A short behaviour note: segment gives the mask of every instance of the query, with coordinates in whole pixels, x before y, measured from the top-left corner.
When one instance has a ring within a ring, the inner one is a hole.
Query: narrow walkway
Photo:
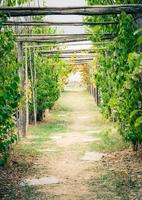
[[[142,193],[141,189],[142,181],[142,168],[141,170],[142,163],[141,154],[132,151],[128,144],[123,141],[121,137],[111,123],[104,122],[100,113],[95,105],[94,99],[86,91],[79,89],[73,90],[68,88],[57,103],[54,110],[47,115],[46,122],[38,124],[36,127],[31,126],[29,130],[29,134],[27,138],[23,139],[15,146],[8,169],[2,170],[0,167],[0,199],[5,200],[111,200],[109,199],[118,200],[123,199],[127,200],[142,199]]]
[[[94,99],[86,92],[80,89],[74,90],[69,90],[65,93],[61,99],[62,103],[65,107],[69,108],[69,111],[64,113],[58,113],[58,115],[68,121],[67,131],[59,134],[54,133],[49,142],[48,140],[47,146],[42,147],[41,151],[44,152],[44,156],[40,157],[35,164],[35,168],[38,168],[37,173],[39,173],[34,176],[39,178],[44,177],[51,177],[53,184],[47,185],[46,184],[40,188],[40,192],[44,193],[43,197],[37,199],[72,200],[83,200],[94,199],[94,195],[89,190],[88,185],[88,181],[94,173],[93,166],[96,165],[97,160],[102,159],[100,158],[104,155],[100,153],[93,153],[90,147],[93,143],[98,141],[100,132],[107,127],[104,123],[98,109],[95,105]],[[33,186],[35,181],[33,180]],[[50,145],[52,147],[49,149]],[[32,182],[30,179],[30,184]],[[40,147],[38,150],[40,151]]]

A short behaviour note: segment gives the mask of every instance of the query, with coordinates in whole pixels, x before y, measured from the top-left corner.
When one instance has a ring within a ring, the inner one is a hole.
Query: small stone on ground
[[[97,161],[101,160],[104,156],[105,154],[98,152],[89,152],[85,153],[85,155],[80,159],[83,161]]]
[[[22,186],[26,186],[27,185],[31,186],[42,185],[49,185],[56,184],[60,183],[59,179],[53,176],[49,176],[51,177],[45,177],[38,179],[32,178],[34,179],[26,179],[22,182],[19,184]]]

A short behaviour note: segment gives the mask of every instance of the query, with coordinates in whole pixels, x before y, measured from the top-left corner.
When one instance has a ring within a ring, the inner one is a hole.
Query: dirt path
[[[104,122],[100,113],[95,105],[94,99],[86,92],[80,89],[72,90],[68,87],[68,91],[65,91],[52,112],[48,113],[47,122],[41,123],[35,127],[31,126],[29,130],[29,135],[15,146],[7,169],[0,168],[0,200],[111,200],[135,200],[133,199],[142,200],[142,192],[141,188],[142,184],[142,156],[141,152],[133,152],[129,145],[124,142],[115,128],[108,122]]]
[[[129,145],[124,142],[119,134],[112,124],[104,121],[98,109],[95,105],[94,99],[86,92],[82,90],[71,90],[71,89],[63,93],[63,94],[52,112],[48,114],[47,122],[38,124],[36,127],[31,126],[29,130],[29,135],[15,146],[7,169],[0,168],[0,200],[111,200],[109,199],[118,200],[142,200],[142,156],[141,152],[133,152]],[[102,154],[103,151],[106,155]]]
[[[94,99],[85,91],[81,89],[71,89],[69,88],[62,96],[59,101],[60,106],[51,113],[48,118],[48,122],[39,124],[37,127],[31,127],[29,131],[29,136],[18,144],[15,150],[10,163],[11,166],[5,171],[0,171],[2,174],[0,185],[0,197],[3,196],[2,200],[93,200],[104,199],[97,196],[97,194],[101,195],[102,188],[99,192],[96,192],[97,188],[95,184],[98,182],[90,181],[100,175],[101,170],[106,168],[97,160],[103,159],[104,155],[94,150],[94,146],[101,141],[100,133],[110,128],[112,124],[104,122],[100,113],[95,105]],[[95,185],[92,190],[90,184]],[[98,151],[102,151],[101,147]],[[102,186],[96,185],[102,187]]]
[[[49,151],[46,156],[42,157],[37,161],[36,166],[38,169],[38,175],[35,175],[35,177],[44,177],[53,176],[60,180],[58,184],[45,185],[40,188],[40,192],[46,193],[46,197],[41,197],[38,199],[71,200],[94,200],[94,194],[89,191],[88,185],[88,181],[94,173],[93,166],[96,165],[96,161],[86,161],[82,159],[85,153],[90,152],[90,144],[98,140],[98,133],[104,128],[105,130],[106,126],[103,121],[101,116],[96,107],[93,98],[88,95],[85,91],[79,90],[72,91],[70,90],[67,95],[64,95],[63,100],[65,105],[71,109],[71,112],[69,112],[67,117],[65,114],[64,118],[71,118],[70,122],[68,125],[68,132],[66,133],[54,134],[51,141],[56,145],[55,153],[53,150],[49,155]],[[45,152],[48,147],[45,146]],[[43,147],[41,151],[44,151]]]

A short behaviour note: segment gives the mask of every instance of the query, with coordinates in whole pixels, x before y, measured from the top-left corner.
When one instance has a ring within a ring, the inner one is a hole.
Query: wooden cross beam
[[[118,22],[116,21],[96,22],[55,22],[39,21],[27,21],[23,22],[25,21],[20,22],[8,21],[2,24],[5,26],[83,26],[87,25],[92,26],[102,25],[100,26],[105,25],[111,25],[118,24]]]
[[[50,47],[54,47],[52,46],[54,45],[50,44],[40,45],[42,44],[36,45],[35,44],[30,46],[28,45],[27,47],[27,45],[22,48],[39,48]],[[68,44],[69,48],[71,46],[79,46],[77,45],[82,46],[91,45],[91,41],[87,41],[89,42],[81,43],[76,42],[78,43],[70,43]],[[114,41],[111,42],[110,40],[109,42],[105,41],[103,42],[95,42],[92,44],[99,45],[105,45],[110,44]],[[63,48],[66,47],[66,43],[64,47],[63,45]],[[55,46],[56,48],[56,45]]]
[[[63,40],[64,38],[64,40],[69,39],[75,39],[73,38],[78,39],[76,38],[80,39],[84,38],[82,39],[86,39],[89,37],[86,35],[78,35],[80,34],[72,35],[68,35],[70,34],[63,36],[54,35],[50,36],[52,35],[46,35],[32,36],[28,36],[24,37],[18,36],[15,38],[18,40],[50,40],[51,38],[51,40],[55,39],[59,39]]]
[[[0,16],[3,16],[3,14],[13,17],[27,16],[48,15],[90,15],[113,15],[120,14],[121,12],[125,12],[128,14],[133,14],[142,13],[142,4],[119,4],[117,5],[100,5],[84,7],[1,7],[0,10],[1,13]]]
[[[93,58],[81,58],[71,59],[67,58],[63,60],[67,61],[71,61],[75,62],[82,61],[93,61]]]
[[[91,60],[86,59],[88,60],[80,60],[76,61],[68,60],[69,61],[65,60],[66,63],[71,64],[89,64],[92,60],[93,62],[92,58]]]
[[[86,36],[66,37],[56,37],[52,38],[54,37],[44,36],[34,36],[30,37],[17,37],[16,40],[18,42],[49,42],[54,43],[54,42],[56,43],[61,42],[59,43],[75,42],[84,41],[88,41],[87,37]],[[104,34],[102,37],[102,39],[112,39],[117,36],[116,35],[116,34]]]
[[[42,54],[59,54],[57,53],[62,54],[68,54],[75,53],[73,54],[77,53],[81,52],[80,53],[84,52],[89,53],[96,53],[94,52],[98,50],[102,50],[106,49],[104,46],[103,48],[99,48],[93,49],[89,48],[91,49],[80,49],[66,50],[62,51],[56,50],[46,51],[44,50],[39,52]]]
[[[93,52],[88,52],[90,53],[86,52],[88,53],[83,52],[79,53],[81,52],[77,52],[76,54],[70,53],[61,53],[59,56],[59,58],[79,58],[79,57],[83,58],[90,57],[88,58],[92,57],[91,58],[98,55],[99,54],[97,54]],[[55,53],[48,53],[50,54],[46,53],[48,54],[42,54],[49,57],[53,55],[55,55]]]
[[[14,36],[19,37],[74,37],[78,36],[76,37],[81,36],[92,36],[92,34],[86,33],[81,34],[83,33],[79,34],[80,33],[74,34],[66,33],[68,34],[62,33],[64,34],[17,34]]]
[[[81,61],[77,62],[71,62],[67,64],[74,65],[88,65],[90,63],[87,61]]]
[[[86,59],[90,58],[88,59],[93,59],[94,57],[94,55],[92,54],[88,54],[86,55],[78,55],[75,57],[72,56],[74,55],[68,55],[70,56],[64,55],[59,56],[59,58],[66,59],[70,59],[75,60],[87,58]]]

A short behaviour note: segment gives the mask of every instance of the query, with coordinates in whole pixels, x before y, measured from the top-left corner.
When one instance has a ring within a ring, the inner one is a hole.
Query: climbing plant
[[[31,1],[32,0],[7,0],[3,1],[3,4],[1,5],[6,6],[14,6],[23,4]],[[0,0],[0,3],[2,3],[2,0]]]
[[[34,63],[37,76],[36,79],[36,85],[35,83],[36,92],[37,100],[36,98],[37,104],[37,118],[38,120],[42,120],[44,112],[47,109],[51,110],[55,103],[58,99],[60,95],[60,91],[63,89],[70,71],[70,67],[59,57],[61,53],[42,55],[40,52],[44,50],[45,51],[59,50],[60,49],[58,44],[56,43],[52,43],[54,44],[42,45],[44,46],[35,50],[34,49],[35,59],[35,63]],[[32,33],[41,34],[49,34],[53,35],[57,32],[56,29],[49,27],[37,27],[32,29]],[[42,18],[40,17],[36,17],[36,20],[42,20]],[[31,106],[29,107],[32,107],[32,102],[31,101]],[[30,109],[32,112],[32,108]]]
[[[138,46],[141,45],[141,37],[134,33],[137,29],[137,27],[133,17],[124,13],[120,15],[115,17],[111,17],[111,19],[117,19],[119,23],[113,27],[113,26],[101,28],[96,28],[89,30],[95,34],[98,30],[104,33],[110,31],[110,27],[112,32],[117,31],[117,36],[114,40],[109,46],[106,52],[99,52],[99,56],[98,63],[99,66],[95,72],[94,77],[96,83],[99,88],[101,96],[101,100],[100,105],[102,111],[106,117],[112,119],[118,123],[118,127],[119,131],[125,139],[133,144],[134,150],[138,149],[142,142],[142,104],[141,105],[142,98],[141,87],[142,83],[141,74],[141,65],[142,57],[140,53],[138,53]],[[93,0],[95,1],[88,0],[89,3],[93,4],[102,3],[99,1]],[[126,2],[124,3],[141,3],[141,1]],[[111,3],[107,1],[103,1],[104,4]],[[123,3],[120,1],[116,1],[112,3]],[[92,38],[93,42],[96,38]],[[99,18],[102,20],[102,17]]]
[[[7,27],[3,27],[2,24],[7,21],[7,17],[2,13],[2,16],[0,20],[0,74],[0,164],[5,164],[10,154],[10,148],[13,143],[17,140],[16,121],[16,113],[19,106],[20,100],[20,94],[19,79],[19,75],[18,70],[19,72],[20,65],[17,61],[17,57],[14,32]],[[1,6],[13,6],[22,4],[28,2],[29,0],[8,0],[4,1],[0,1]]]
[[[56,68],[55,63],[53,65],[53,61],[48,59],[45,57],[39,57],[37,63],[37,105],[38,119],[41,120],[43,112],[47,109],[51,110],[51,109],[56,101],[59,97],[59,89],[58,76],[58,72]]]
[[[9,149],[12,143],[14,143],[17,138],[16,134],[15,125],[15,117],[20,98],[19,89],[19,78],[18,74],[19,64],[17,64],[16,56],[14,48],[15,46],[15,39],[13,33],[8,29],[3,29],[0,33],[0,158],[3,157],[4,161],[6,161],[8,157],[9,153]]]

